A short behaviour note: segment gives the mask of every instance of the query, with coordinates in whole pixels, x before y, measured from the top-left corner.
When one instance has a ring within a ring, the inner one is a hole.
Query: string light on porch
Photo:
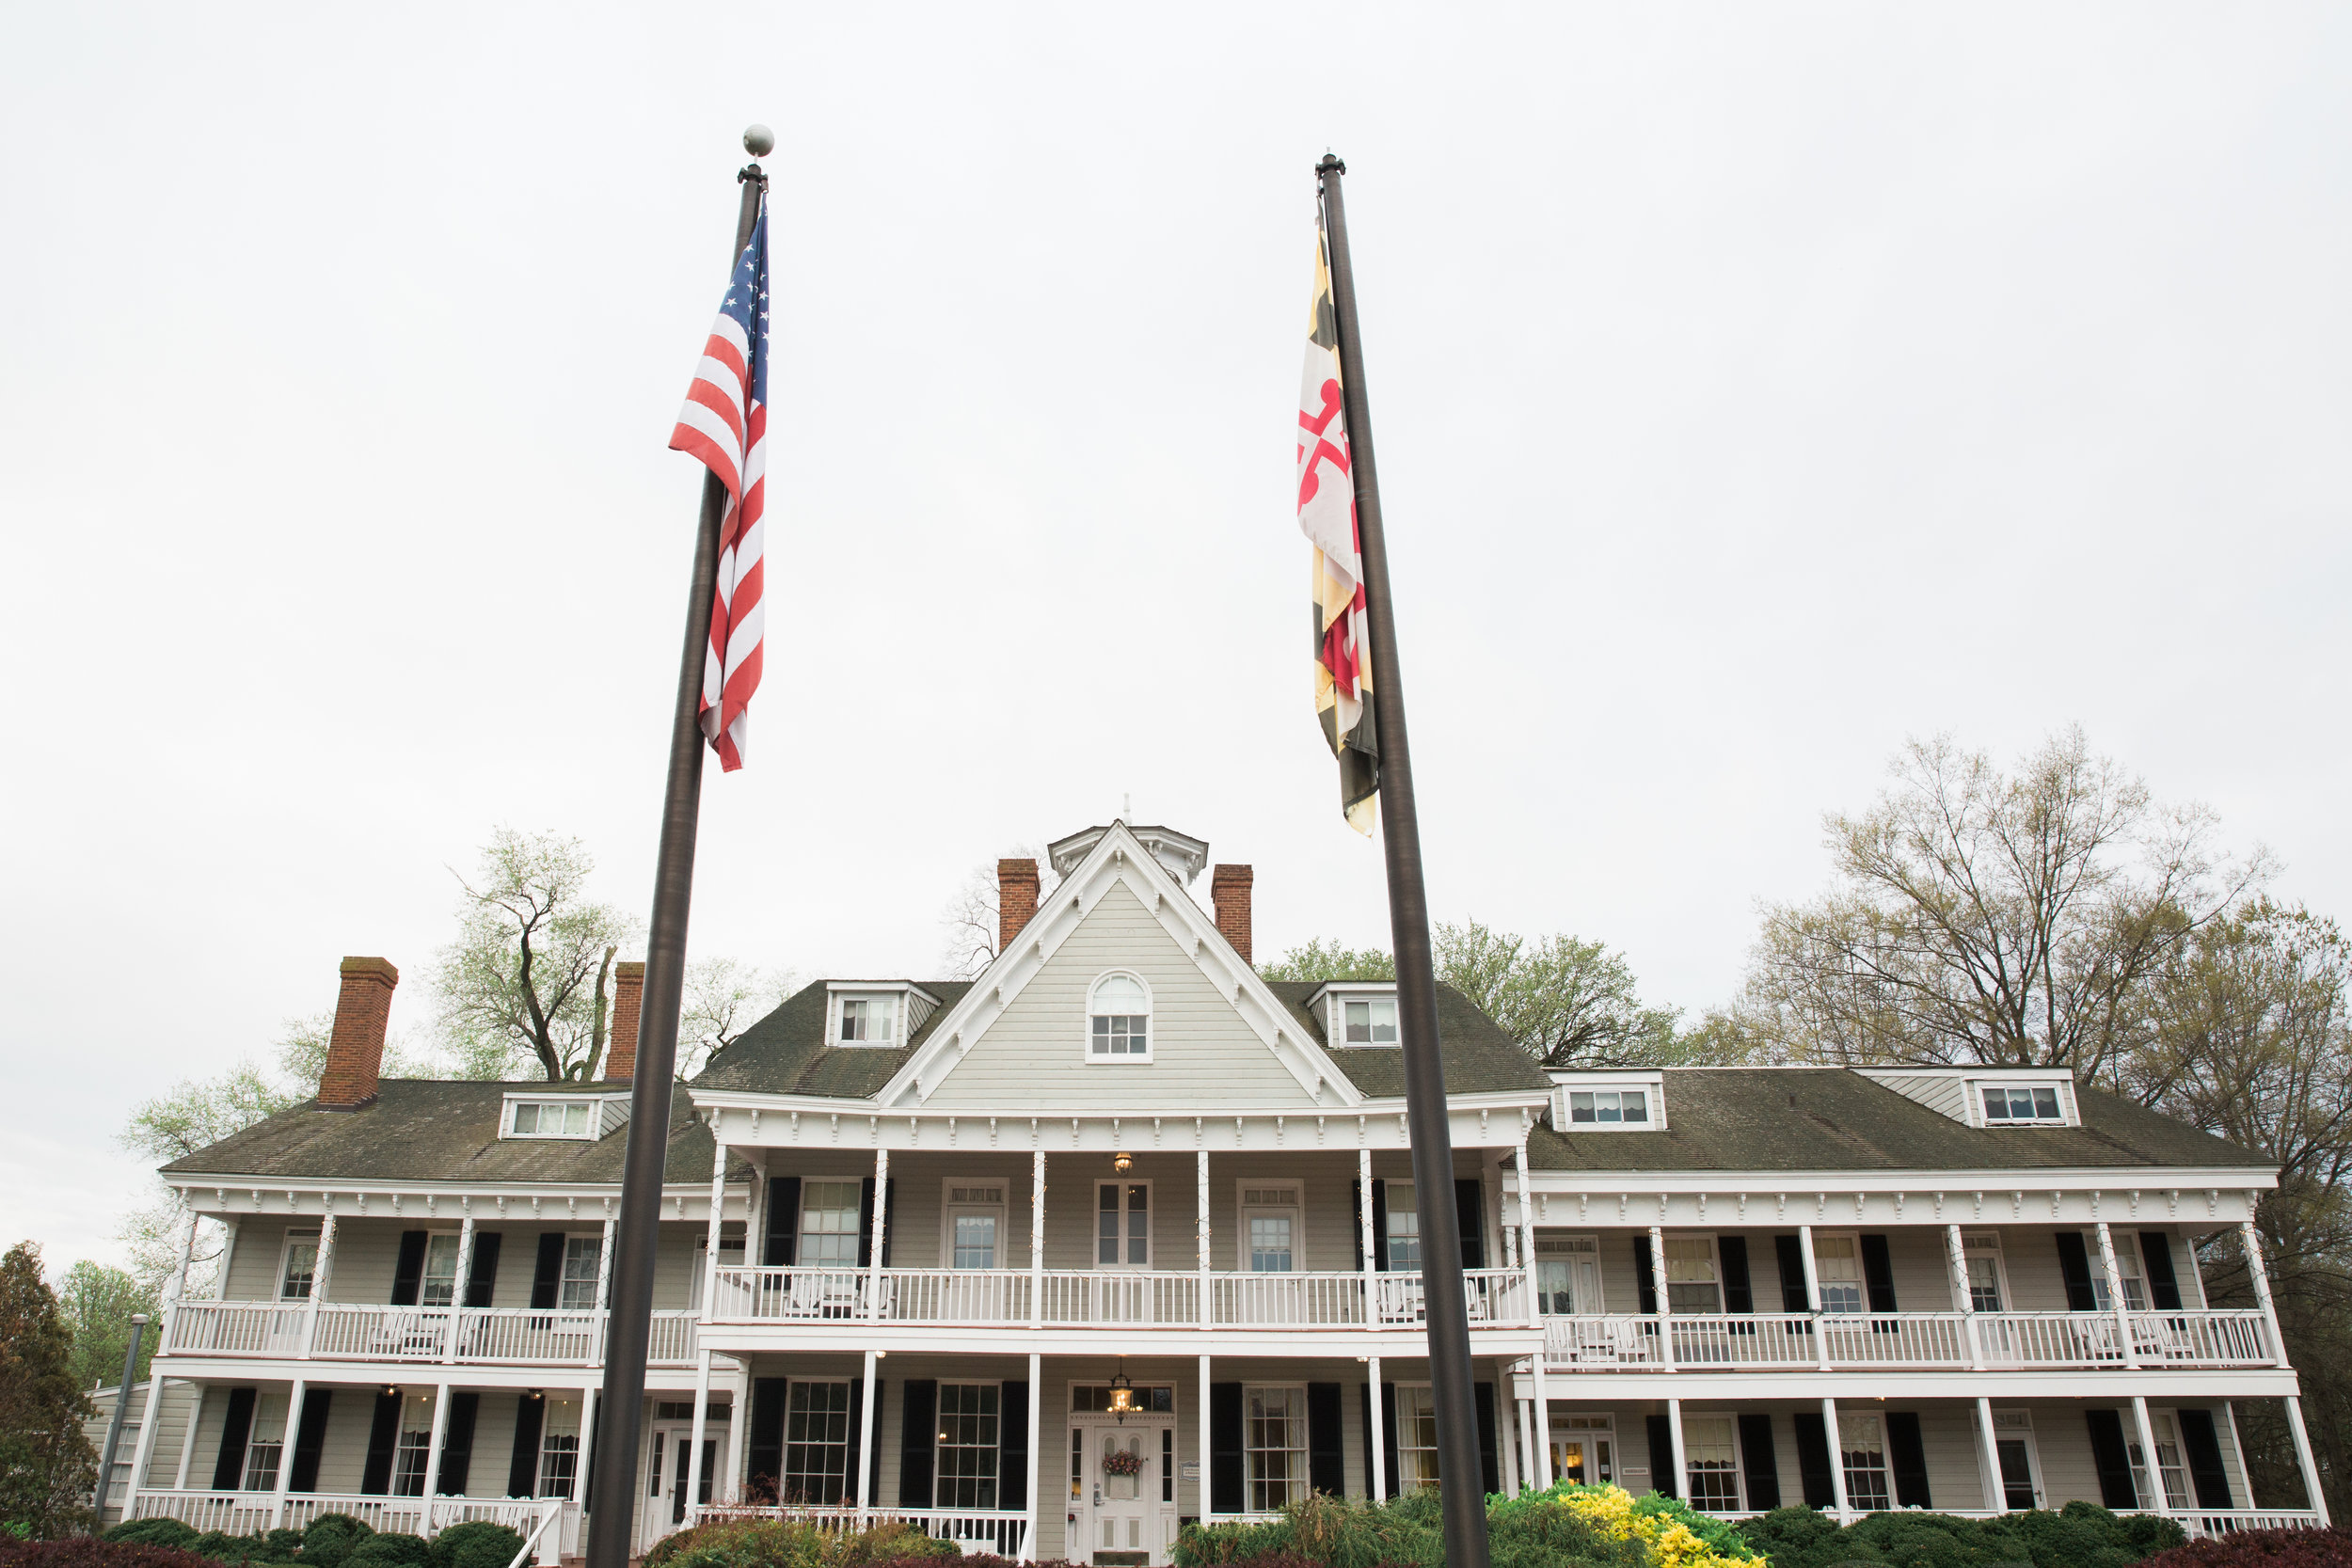
[[[1111,1381],[1108,1389],[1108,1409],[1122,1426],[1126,1415],[1136,1409],[1132,1381],[1125,1373],[1122,1355],[1120,1364],[1120,1370]]]

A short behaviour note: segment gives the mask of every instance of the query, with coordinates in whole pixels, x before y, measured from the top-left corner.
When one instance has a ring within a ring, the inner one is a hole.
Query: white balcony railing
[[[959,1544],[965,1555],[987,1553],[1019,1561],[1027,1558],[1028,1515],[1013,1511],[896,1508],[858,1509],[852,1506],[826,1509],[712,1503],[691,1510],[689,1525],[716,1520],[779,1519],[814,1523],[821,1529],[844,1531],[866,1528],[881,1523],[901,1522],[914,1525],[931,1538]]]
[[[2122,1349],[2122,1326],[2113,1313],[1721,1314],[1656,1316],[1605,1315],[1546,1316],[1544,1320],[1547,1365],[1572,1369],[1754,1368],[1758,1370],[1907,1368],[2019,1370],[2142,1369],[2220,1369],[2276,1365],[2265,1321],[2258,1310],[2134,1312],[2131,1354]]]
[[[240,1303],[181,1301],[170,1311],[161,1348],[168,1354],[269,1358],[594,1368],[601,1363],[605,1327],[603,1312],[523,1308],[424,1307],[326,1302]],[[663,1309],[654,1313],[648,1362],[659,1365],[690,1364],[697,1355],[696,1312]]]
[[[578,1529],[571,1504],[556,1499],[504,1499],[335,1494],[289,1494],[280,1513],[275,1495],[264,1492],[142,1489],[135,1492],[126,1517],[169,1517],[199,1530],[245,1535],[275,1528],[303,1528],[324,1513],[348,1513],[381,1532],[395,1531],[429,1538],[454,1524],[482,1521],[507,1525],[527,1537],[554,1513],[564,1516],[553,1522],[569,1528],[548,1530],[540,1537],[537,1561],[554,1565]]]
[[[1140,1271],[869,1270],[737,1267],[719,1269],[710,1321],[723,1323],[803,1322],[875,1322],[911,1326],[1049,1327],[1204,1326],[1203,1281],[1208,1328],[1322,1330],[1366,1327],[1365,1276],[1359,1273],[1210,1274]],[[1493,1269],[1467,1271],[1464,1289],[1471,1327],[1530,1326],[1529,1294],[1523,1271]],[[1412,1327],[1422,1322],[1422,1285],[1417,1273],[1374,1275],[1381,1326]]]

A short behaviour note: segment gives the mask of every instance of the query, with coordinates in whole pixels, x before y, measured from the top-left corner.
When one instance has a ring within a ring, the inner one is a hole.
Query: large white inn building
[[[644,1544],[708,1509],[835,1507],[891,1513],[1012,1555],[1162,1563],[1182,1520],[1261,1513],[1313,1490],[1377,1497],[1437,1481],[1422,1319],[1419,1215],[1440,1203],[1462,1219],[1485,1488],[1605,1479],[1730,1514],[1801,1501],[1847,1513],[1905,1506],[1975,1514],[2087,1499],[2175,1515],[2194,1531],[2317,1517],[2253,1512],[2233,1402],[2296,1395],[2271,1310],[2207,1305],[2193,1239],[2244,1224],[2275,1173],[2259,1157],[2050,1072],[1764,1069],[1547,1073],[1463,997],[1440,1001],[1455,1164],[1448,1190],[1411,1180],[1392,987],[1263,981],[1250,966],[1250,868],[1216,866],[1209,912],[1189,894],[1208,847],[1173,831],[1112,824],[1051,847],[1059,883],[1042,898],[1035,863],[1003,863],[1001,956],[974,982],[840,979],[809,984],[683,1086],[672,1123],[644,1437],[628,1504]],[[542,1560],[578,1548],[589,1469],[637,999],[624,989],[612,1081],[580,1085],[378,1080],[391,965],[350,958],[321,1097],[166,1168],[167,1179],[233,1236],[215,1298],[171,1305],[121,1496],[131,1511],[240,1531],[338,1510],[421,1533],[469,1516],[544,1524]]]

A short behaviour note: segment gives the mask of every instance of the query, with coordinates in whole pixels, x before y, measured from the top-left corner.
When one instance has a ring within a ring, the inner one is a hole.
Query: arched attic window
[[[1089,1008],[1088,1061],[1092,1062],[1136,1062],[1151,1060],[1151,995],[1148,988],[1138,976],[1125,972],[1112,972],[1098,978],[1089,990]]]

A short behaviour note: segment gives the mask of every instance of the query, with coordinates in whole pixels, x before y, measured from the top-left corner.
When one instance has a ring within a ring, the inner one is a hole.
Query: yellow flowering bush
[[[1744,1541],[1728,1524],[1695,1513],[1677,1500],[1650,1493],[1638,1500],[1619,1486],[1562,1483],[1548,1493],[1530,1494],[1528,1497],[1556,1500],[1604,1534],[1617,1540],[1638,1539],[1647,1549],[1658,1568],[1769,1568],[1765,1559],[1749,1551]]]

